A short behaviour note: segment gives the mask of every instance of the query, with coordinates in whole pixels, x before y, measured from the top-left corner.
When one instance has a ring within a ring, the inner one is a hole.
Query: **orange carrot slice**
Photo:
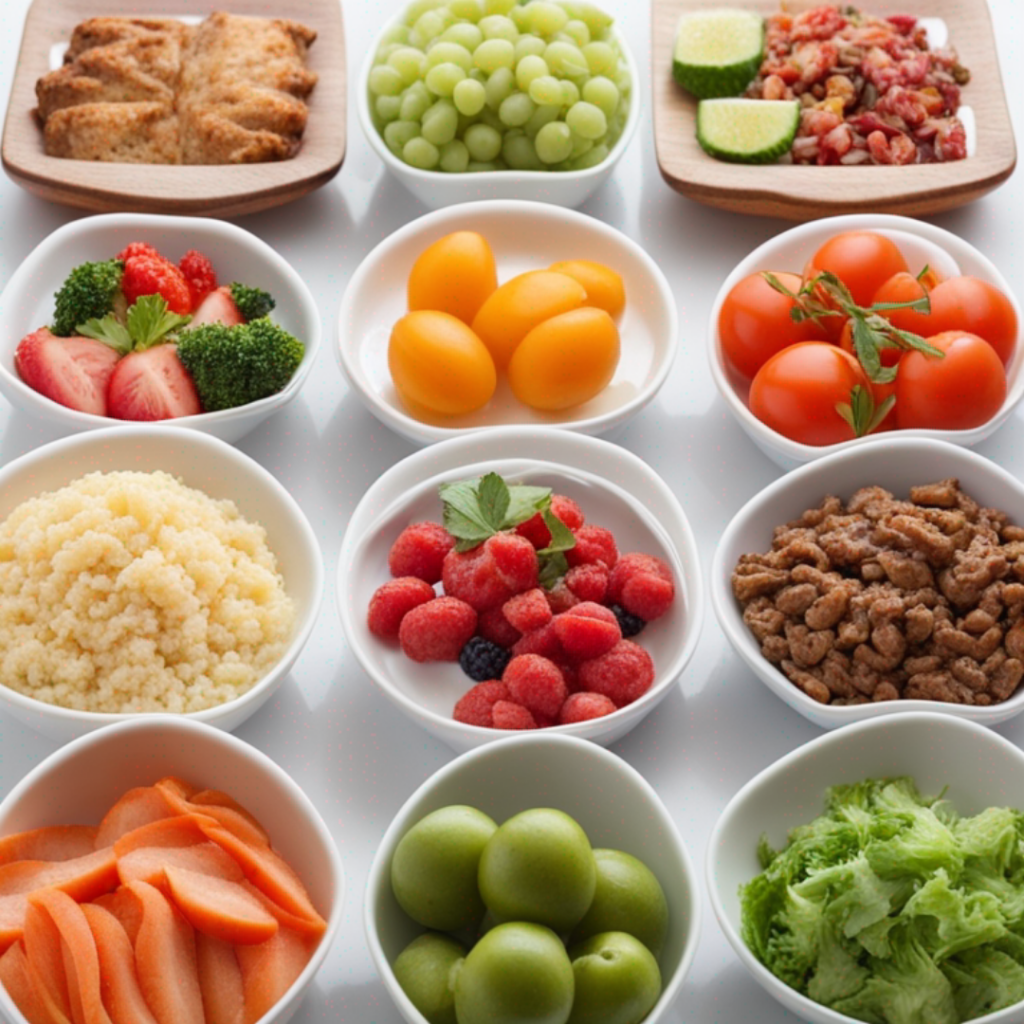
[[[250,821],[251,816],[231,807],[218,804],[199,805],[184,798],[171,787],[163,783],[157,783],[158,787],[169,804],[180,814],[203,815],[216,821],[239,839],[254,846],[270,846],[265,830],[254,819]]]
[[[278,931],[278,921],[240,885],[235,882],[178,867],[166,866],[165,871],[172,899],[185,917],[197,930],[220,940],[237,945],[256,944],[267,941]]]
[[[103,1003],[113,1024],[157,1024],[143,997],[136,972],[134,951],[127,933],[115,916],[96,904],[84,904],[82,909],[95,942],[99,962]]]
[[[136,829],[161,819],[174,816],[175,812],[167,802],[161,790],[153,786],[131,789],[117,801],[102,820],[97,831],[96,842],[97,848],[113,845],[123,836]]]
[[[192,928],[160,891],[144,882],[134,881],[129,887],[142,903],[142,921],[135,944],[136,966],[140,985],[146,1002],[159,1024],[205,1024],[198,974],[194,933]]]
[[[125,932],[133,948],[142,922],[142,905],[138,897],[129,889],[124,886],[113,893],[106,894],[93,901],[91,905],[100,907],[115,917]]]
[[[285,994],[302,972],[311,957],[316,943],[287,929],[281,928],[272,939],[260,945],[237,947],[236,952],[241,970],[245,996],[245,1024],[256,1024]]]
[[[318,915],[316,920],[299,917],[286,911],[275,903],[247,879],[240,883],[247,891],[259,901],[266,911],[278,921],[279,925],[318,940],[326,932],[326,922]]]
[[[270,836],[255,816],[228,794],[217,790],[204,790],[191,797],[191,804],[208,809],[204,813],[210,813],[208,808],[217,807],[231,810],[246,820],[268,846],[270,842]],[[226,823],[222,819],[222,824]]]
[[[52,1024],[72,1024],[71,1008],[68,984],[65,972],[61,935],[49,914],[40,908],[28,903],[24,917],[24,943],[30,982],[37,999],[47,1013]]]
[[[27,894],[20,894],[15,896],[0,897],[0,954],[5,951],[22,937],[24,924],[25,911],[27,904]]]
[[[30,906],[42,910],[48,914],[59,932],[72,1017],[76,1024],[112,1024],[102,1002],[100,980],[100,967],[95,941],[81,907],[70,896],[56,889],[48,889],[32,894],[29,898]]]
[[[28,964],[23,945],[19,942],[11,946],[0,959],[0,982],[6,990],[15,1004],[30,1024],[52,1024],[52,1019],[33,988],[28,971]]]
[[[202,933],[196,933],[196,943],[199,979],[207,1024],[244,1024],[245,1016],[244,990],[241,971],[235,951],[231,945]]]
[[[94,851],[97,828],[90,826],[51,826],[20,833],[0,839],[0,866],[20,860],[51,861],[65,861],[86,856]]]
[[[117,841],[114,848],[119,876],[124,885],[137,879],[165,889],[164,869],[167,864],[235,881],[242,879],[242,873],[232,857],[205,836],[192,815],[187,814],[153,822],[132,831]]]
[[[54,887],[66,892],[77,901],[88,901],[114,888],[117,883],[116,863],[113,848],[106,848],[81,857],[59,862],[23,860],[0,866],[0,896],[27,894],[40,889]]]
[[[191,815],[185,814],[156,820],[136,828],[120,837],[114,845],[114,852],[119,859],[138,849],[155,847],[162,848],[186,847],[204,842],[207,838]]]

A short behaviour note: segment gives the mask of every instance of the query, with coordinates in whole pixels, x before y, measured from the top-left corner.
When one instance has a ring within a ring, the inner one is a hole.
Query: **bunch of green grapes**
[[[455,173],[500,170],[581,170],[604,162],[623,130],[628,116],[632,84],[626,62],[611,31],[612,18],[588,2],[557,0],[413,0],[402,22],[389,29],[376,55],[368,83],[372,116],[389,149],[406,163],[420,169]]]

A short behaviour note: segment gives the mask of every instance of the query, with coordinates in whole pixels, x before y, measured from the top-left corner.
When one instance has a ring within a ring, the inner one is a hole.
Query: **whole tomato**
[[[929,291],[925,284],[908,272],[899,272],[885,281],[875,293],[872,299],[872,305],[883,303],[907,303],[922,299]],[[922,313],[910,308],[880,311],[880,314],[897,328],[923,337],[936,332],[932,326],[931,314]]]
[[[746,380],[750,380],[771,356],[792,344],[802,341],[825,339],[824,331],[811,319],[799,324],[793,321],[791,314],[796,302],[772,287],[761,273],[754,273],[738,282],[729,292],[719,313],[718,326],[723,355],[731,367]],[[798,293],[803,283],[797,274],[778,272],[773,275],[790,291]]]
[[[887,400],[895,395],[896,382],[877,382],[868,378],[868,384],[876,407],[880,407]],[[853,324],[848,320],[844,326],[839,342],[840,348],[856,359],[857,355],[853,340],[852,330]],[[881,349],[879,354],[881,362],[884,367],[892,367],[898,365],[905,350],[893,348]],[[889,411],[877,429],[893,429],[896,425],[895,410],[893,406]]]
[[[931,356],[915,350],[903,354],[896,382],[896,415],[899,429],[926,428],[949,430],[966,430],[981,426],[992,418],[1002,406],[1007,394],[1007,383],[1004,367],[994,348],[980,337],[963,331],[953,330],[929,337],[927,342],[944,353],[944,357]]]
[[[1004,366],[1008,365],[1015,351],[1018,333],[1018,319],[1012,303],[1006,295],[989,283],[973,277],[955,277],[942,282],[930,294],[932,311],[929,317],[930,333],[936,334],[954,330],[971,333],[981,337],[993,347]]]
[[[836,235],[821,246],[807,264],[804,271],[804,280],[809,281],[824,270],[836,275],[847,286],[857,306],[868,306],[879,288],[895,274],[910,270],[905,259],[896,244],[884,235],[866,231],[853,231]]]
[[[790,439],[808,445],[823,446],[850,440],[858,436],[836,406],[855,404],[854,389],[858,387],[870,395],[870,384],[858,361],[838,347],[827,342],[810,341],[795,344],[776,354],[763,365],[754,378],[750,388],[749,405],[752,413],[770,428]]]

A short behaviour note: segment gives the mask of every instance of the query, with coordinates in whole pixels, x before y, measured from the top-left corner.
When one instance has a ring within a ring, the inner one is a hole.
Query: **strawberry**
[[[202,410],[193,381],[178,358],[176,345],[161,344],[147,350],[134,352],[120,360],[110,380],[107,396],[108,411],[111,417],[127,420],[147,421],[174,418],[199,414]]]
[[[188,284],[192,300],[193,308],[197,308],[205,297],[217,288],[217,276],[208,258],[198,251],[193,249],[188,251],[179,262],[179,267]]]
[[[189,286],[182,272],[172,264],[162,259],[147,255],[138,255],[127,258],[122,282],[122,289],[129,306],[142,296],[158,294],[162,296],[171,312],[181,314],[191,313],[193,306]]]
[[[189,328],[217,322],[229,326],[245,323],[245,319],[240,312],[232,296],[230,288],[225,286],[220,288],[206,296],[193,315]]]
[[[165,261],[165,259],[155,247],[143,242],[132,242],[121,251],[116,257],[117,260],[124,262],[131,258],[141,256],[146,256]]]
[[[15,366],[22,379],[33,389],[54,401],[74,410],[100,416],[107,416],[107,387],[120,357],[115,350],[102,342],[84,337],[55,337],[48,328],[43,328],[23,338],[15,352]]]

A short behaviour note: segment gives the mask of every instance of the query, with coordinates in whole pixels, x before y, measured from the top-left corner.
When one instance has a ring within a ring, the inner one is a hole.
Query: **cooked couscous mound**
[[[164,472],[91,473],[63,488],[22,503],[0,525],[0,684],[43,702],[90,712],[195,712],[237,698],[267,674],[284,653],[294,628],[295,608],[285,590],[263,527],[243,518],[232,502],[215,500]]]

